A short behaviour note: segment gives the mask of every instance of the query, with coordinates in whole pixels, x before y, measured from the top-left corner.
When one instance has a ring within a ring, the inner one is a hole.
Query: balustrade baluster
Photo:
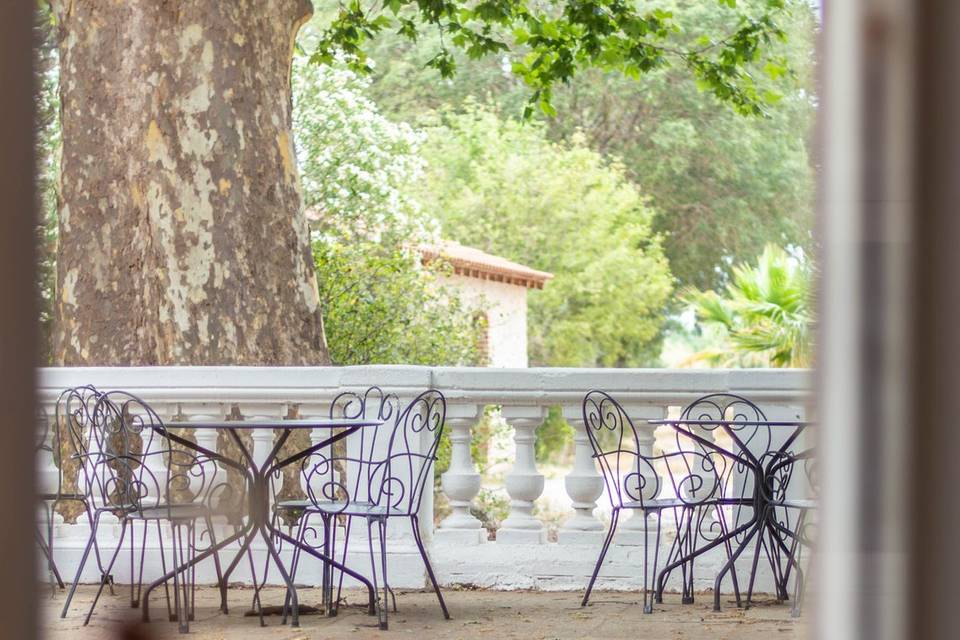
[[[449,469],[442,475],[441,481],[443,490],[449,500],[452,511],[440,524],[436,535],[443,540],[457,543],[476,544],[486,540],[486,533],[480,521],[470,511],[473,499],[477,496],[481,487],[481,478],[474,465],[471,455],[471,447],[472,439],[471,428],[482,416],[483,406],[472,404],[452,404],[447,408],[446,425],[449,430],[452,449]]]
[[[535,431],[545,417],[545,408],[538,406],[503,406],[502,415],[515,430],[514,439],[516,447],[515,462],[505,481],[506,489],[511,499],[511,511],[509,517],[504,520],[497,534],[497,542],[510,543],[546,543],[546,532],[541,521],[534,517],[532,513],[534,502],[542,493],[544,488],[544,477],[537,469],[535,461]]]
[[[240,408],[245,421],[252,422],[278,420],[285,416],[286,408],[282,403],[243,403]],[[274,445],[274,429],[250,429],[253,444],[251,455],[258,468],[264,465]]]
[[[51,406],[45,406],[38,416],[36,427],[38,445],[36,465],[37,473],[37,491],[42,494],[52,494],[57,492],[59,480],[59,470],[55,462],[54,449],[58,442],[55,437],[57,427],[54,423],[55,417],[55,408]]]
[[[565,488],[572,501],[574,512],[565,522],[560,532],[558,542],[566,544],[598,544],[602,541],[604,526],[602,522],[592,514],[604,492],[604,484],[593,457],[593,450],[590,443],[583,418],[582,406],[578,404],[563,407],[563,414],[566,420],[574,429],[574,450],[575,454],[573,468],[564,479]]]
[[[218,403],[186,403],[181,405],[181,414],[185,420],[193,422],[204,422],[222,419],[224,412],[222,406]],[[211,474],[217,474],[226,473],[212,463],[207,462],[203,466],[204,475],[191,475],[191,492],[196,496],[199,491],[204,488],[209,489],[212,482],[219,482],[220,478],[211,477]],[[212,452],[217,453],[218,430],[214,429],[195,429],[193,436],[198,445]],[[203,487],[205,482],[207,486]]]
[[[315,474],[311,474],[312,467],[324,459],[329,458],[331,454],[329,445],[317,451],[307,460],[296,463],[297,472],[301,489],[308,498],[312,493],[318,501],[323,499],[323,483],[330,475],[327,470],[321,469]],[[298,416],[303,419],[329,419],[329,403],[312,403],[301,403],[298,408]],[[330,436],[329,429],[317,428],[311,430],[309,435],[310,441],[310,446],[315,446]]]

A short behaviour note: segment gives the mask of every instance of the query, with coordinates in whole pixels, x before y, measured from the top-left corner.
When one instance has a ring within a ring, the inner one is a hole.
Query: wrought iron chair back
[[[217,483],[219,467],[213,459],[176,446],[167,438],[165,424],[148,404],[136,396],[124,391],[108,391],[98,395],[89,413],[86,434],[78,430],[80,449],[85,451],[76,455],[84,460],[81,466],[89,499],[97,509],[108,509],[144,518],[144,509],[162,509],[160,515],[169,519],[174,516],[172,510],[175,505],[197,502],[212,506],[233,495],[225,473]]]
[[[816,521],[804,518],[798,521],[795,516],[794,511],[813,510],[820,496],[819,459],[814,448],[808,448],[798,451],[788,451],[769,456],[767,472],[771,480],[770,485],[761,489],[765,495],[765,499],[775,508],[778,525],[781,529],[790,532],[808,546],[812,546],[815,538]]]
[[[64,389],[58,399],[55,411],[55,432],[54,455],[60,471],[58,495],[63,492],[63,471],[65,462],[60,441],[62,432],[66,433],[70,453],[69,458],[75,460],[79,467],[76,480],[78,492],[88,498],[92,497],[96,484],[93,472],[91,452],[92,440],[97,441],[94,437],[94,407],[102,394],[92,385]]]
[[[722,438],[733,436],[737,441],[734,445],[735,450],[739,449],[760,459],[772,449],[773,435],[770,425],[762,424],[767,421],[765,414],[756,404],[739,395],[724,393],[718,393],[701,397],[685,407],[680,416],[681,420],[704,422],[695,428],[689,425],[683,429],[696,432],[693,439],[677,430],[675,436],[678,449],[693,447],[704,453],[711,452],[716,455],[722,455],[712,445],[719,433]],[[753,490],[752,477],[741,460],[734,460],[723,466],[724,473],[720,477],[720,498],[747,501]],[[725,428],[716,423],[720,421],[739,421],[746,424],[733,424]]]
[[[446,402],[442,393],[431,388],[417,396],[398,415],[390,436],[386,458],[375,464],[371,478],[372,500],[374,505],[385,508],[387,516],[413,516],[419,513],[423,494],[428,481],[432,481],[432,467],[436,459],[445,421]]]
[[[718,497],[720,490],[720,479],[728,465],[721,455],[713,451],[703,451],[689,446],[681,447],[676,451],[650,455],[643,454],[637,445],[641,440],[634,424],[622,406],[606,392],[595,390],[587,394],[583,402],[583,413],[586,431],[604,480],[612,508],[653,508],[663,495],[665,488],[669,488],[676,499],[688,506],[703,504]]]
[[[805,467],[814,464],[813,459],[799,458],[791,451],[778,453],[780,443],[777,437],[786,433],[775,434],[765,414],[755,403],[735,394],[720,393],[705,396],[688,405],[681,414],[681,420],[704,421],[702,425],[688,426],[684,429],[701,432],[702,440],[694,440],[694,445],[703,450],[710,448],[710,440],[716,440],[715,434],[734,439],[731,451],[738,453],[720,477],[720,487],[723,501],[731,511],[729,526],[736,527],[747,520],[754,511],[754,502],[757,492],[763,492],[766,504],[783,504],[790,489],[791,496],[796,490],[794,479],[795,463],[803,459]],[[755,487],[755,475],[748,467],[743,458],[766,469],[767,486]],[[773,506],[777,518],[785,529],[789,530],[795,527],[791,510]],[[725,421],[739,421],[745,424],[728,424],[726,428],[710,422]],[[689,445],[691,439],[678,433],[678,446],[682,443]],[[701,529],[700,534],[707,540],[712,535]],[[747,533],[742,533],[737,536],[741,540]]]
[[[300,470],[301,484],[310,502],[329,511],[344,511],[352,504],[369,501],[376,489],[372,484],[377,471],[378,450],[387,448],[386,435],[399,411],[399,399],[396,395],[385,393],[380,387],[374,386],[361,393],[351,391],[341,393],[330,403],[329,418],[359,419],[364,418],[381,421],[382,425],[362,429],[339,445],[319,450],[302,461]]]

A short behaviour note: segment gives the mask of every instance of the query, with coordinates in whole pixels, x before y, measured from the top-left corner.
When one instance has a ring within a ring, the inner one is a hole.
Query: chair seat
[[[280,502],[276,505],[278,509],[289,510],[302,510],[308,513],[322,513],[334,515],[367,516],[382,516],[387,514],[387,507],[373,504],[368,502],[351,502],[339,501],[315,502],[308,500],[292,500]],[[399,515],[396,509],[394,514]]]
[[[41,501],[54,501],[58,500],[63,501],[84,501],[88,498],[84,494],[76,493],[44,493],[39,496]]]
[[[145,507],[141,510],[131,512],[126,516],[133,519],[152,520],[168,519],[175,520],[193,520],[203,518],[214,515],[214,511],[206,505],[199,503],[183,503],[185,504],[161,505],[149,507]]]
[[[788,499],[776,505],[788,508],[801,509],[816,509],[818,505],[817,501],[812,499]]]
[[[700,506],[687,503],[678,498],[666,498],[664,499],[658,499],[650,500],[625,502],[622,508],[629,509],[634,509],[657,510],[667,508],[693,506]]]

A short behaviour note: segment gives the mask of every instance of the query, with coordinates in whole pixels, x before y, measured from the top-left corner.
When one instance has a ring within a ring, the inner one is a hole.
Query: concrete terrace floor
[[[656,605],[653,615],[642,615],[638,593],[594,591],[589,608],[579,608],[580,594],[572,592],[495,591],[485,590],[445,590],[445,595],[453,620],[444,621],[433,592],[397,591],[399,612],[390,614],[390,630],[378,631],[375,617],[367,615],[362,591],[350,591],[338,617],[328,618],[320,614],[301,615],[300,629],[281,625],[279,616],[266,616],[266,627],[260,627],[258,618],[243,615],[251,607],[252,589],[232,588],[229,594],[230,615],[220,614],[216,589],[198,586],[196,619],[190,625],[190,636],[180,636],[175,622],[167,622],[162,591],[151,599],[152,623],[139,626],[139,611],[129,608],[129,588],[116,587],[113,597],[105,590],[88,628],[81,625],[95,591],[94,586],[80,586],[65,620],[58,616],[66,595],[61,590],[51,597],[49,590],[40,592],[42,627],[48,640],[148,639],[187,637],[209,640],[294,640],[318,638],[344,639],[373,638],[380,640],[395,638],[440,639],[599,639],[640,638],[647,640],[711,639],[759,640],[805,638],[807,616],[792,620],[789,605],[777,604],[762,594],[749,610],[739,610],[726,598],[723,612],[713,613],[711,594],[701,594],[694,605],[680,605],[678,594],[667,594],[664,605]],[[283,590],[270,586],[261,595],[265,606],[282,604]],[[302,605],[316,604],[320,597],[319,589],[300,589]]]

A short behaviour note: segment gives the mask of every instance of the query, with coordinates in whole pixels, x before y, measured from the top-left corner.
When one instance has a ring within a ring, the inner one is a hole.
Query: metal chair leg
[[[164,547],[161,520],[155,520],[156,525],[159,553],[161,564],[162,575],[167,574],[166,563],[166,551]],[[163,584],[168,616],[168,620],[174,619],[170,595],[169,585],[166,580]],[[148,611],[145,607],[144,612]]]
[[[751,604],[760,555],[761,547],[764,546],[762,533],[758,538],[755,548],[751,569],[750,578],[748,582],[748,586],[746,598],[747,608]],[[738,607],[740,603],[738,599]]]
[[[184,627],[184,619],[182,615],[181,588],[181,572],[177,569],[182,565],[182,560],[176,549],[183,543],[179,538],[179,526],[171,522],[171,542],[172,564],[174,571],[173,580],[174,602],[179,631],[182,633],[187,633],[189,629]]]
[[[322,603],[326,614],[328,615],[331,607],[332,593],[332,571],[329,564],[323,562],[322,569]],[[331,546],[332,544],[330,526],[331,518],[330,514],[322,514],[321,518],[323,526],[323,553],[327,558],[331,557]]]
[[[126,518],[121,521],[121,536],[116,549],[106,569],[106,576],[101,579],[98,589],[85,619],[83,625],[87,626],[91,618],[96,605],[105,585],[108,581],[108,577],[123,545],[124,540],[129,522]]]
[[[345,524],[344,533],[343,551],[342,555],[341,564],[346,565],[348,548],[350,539],[350,535],[353,518],[347,515]],[[336,600],[333,610],[333,615],[337,615],[339,604],[341,600],[344,574],[343,571],[338,571],[339,575]]]
[[[376,595],[376,612],[378,616],[380,630],[388,630],[388,601],[386,566],[386,559],[384,539],[384,534],[380,519],[371,518],[367,518],[368,537],[374,592]],[[378,571],[373,539],[373,523],[377,524],[381,554],[382,575],[381,575],[384,585],[383,598],[380,600],[379,589],[379,583],[377,577]]]
[[[71,602],[82,575],[82,571],[89,556],[91,549],[95,543],[99,521],[99,514],[93,518],[90,535],[80,560],[74,580],[72,583],[61,612],[61,618],[65,618],[67,614]]]
[[[731,570],[735,571],[735,562],[746,548],[753,536],[757,531],[757,527],[763,527],[762,522],[758,525],[754,525],[747,533],[743,541],[734,553],[716,576],[714,590],[714,611],[720,611],[720,599],[721,595],[720,588],[722,580],[727,571]]]
[[[131,523],[131,529],[130,533],[131,545],[131,608],[138,608],[142,589],[142,580],[144,569],[145,554],[147,537],[149,526],[149,520],[143,520],[143,534],[141,544],[139,571],[136,570],[134,545],[136,537],[133,523]]]
[[[291,580],[295,582],[299,566],[301,551],[299,546],[294,545],[292,553],[290,573]],[[301,515],[298,525],[296,539],[299,544],[304,544],[305,534],[310,515],[309,513],[305,512]],[[285,594],[283,607],[281,624],[286,625],[290,612],[290,606],[291,594],[288,589]]]
[[[188,613],[188,620],[192,622],[195,618],[196,577],[196,564],[192,564],[189,569],[190,583],[190,601]],[[189,548],[188,558],[191,563],[197,555],[197,547],[196,538],[197,532],[196,521],[191,521],[188,527],[189,537]]]
[[[52,551],[47,542],[45,541],[41,532],[38,529],[35,536],[39,547],[47,560],[48,571],[50,575],[53,588],[65,589],[65,585],[53,559]]]
[[[135,558],[135,546],[136,532],[132,522],[131,527],[130,543],[129,547],[130,551],[130,600],[131,608],[137,608],[135,586],[136,567]]]
[[[653,614],[653,603],[656,591],[651,591],[650,584],[657,574],[656,570],[658,562],[660,541],[662,526],[662,512],[657,510],[657,517],[656,534],[653,551],[653,566],[649,572],[648,567],[649,546],[648,542],[649,514],[646,510],[640,512],[644,519],[644,563],[643,570],[644,590],[643,597],[644,605],[643,610],[645,614]]]
[[[227,605],[226,600],[226,588],[223,584],[222,576],[223,578],[221,563],[219,557],[219,552],[214,552],[213,557],[217,579],[217,583],[221,597],[221,611],[225,611]],[[212,548],[217,546],[217,540],[212,519],[208,515],[205,519],[205,525],[207,529],[210,544]]]
[[[801,615],[802,599],[804,591],[806,577],[801,569],[799,565],[802,553],[802,549],[798,549],[795,560],[795,585],[793,606],[791,609],[791,617],[796,618]]]
[[[415,515],[411,517],[411,522],[414,536],[416,543],[430,580],[442,610],[445,619],[450,619],[450,616],[426,550],[423,544],[421,533],[419,527],[419,518]]]
[[[325,612],[328,617],[333,617],[337,615],[337,609],[339,602],[334,603],[333,591],[334,589],[333,583],[335,575],[333,566],[329,567],[329,581],[328,590],[326,596],[327,599],[324,604]],[[337,533],[337,516],[333,515],[325,525],[330,527],[330,538],[329,557],[333,559],[336,553]],[[338,589],[338,601],[339,599],[339,587]],[[341,573],[341,583],[342,581],[342,571]]]
[[[587,604],[593,587],[598,575],[601,566],[614,536],[618,522],[619,514],[619,509],[612,510],[610,526],[599,555],[585,593],[580,606],[584,608]]]
[[[387,613],[388,605],[387,607],[388,594],[390,590],[387,569],[386,538],[386,520],[382,518],[379,522],[379,535],[384,592],[383,601],[382,614],[380,623],[380,627],[383,631],[388,629]]]

